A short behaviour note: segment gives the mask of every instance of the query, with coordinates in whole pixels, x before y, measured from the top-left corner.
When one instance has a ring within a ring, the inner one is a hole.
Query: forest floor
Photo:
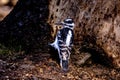
[[[90,60],[85,64],[81,66],[75,64],[75,63],[77,59],[75,59],[79,56],[77,55],[72,54],[71,57],[69,67],[69,71],[67,72],[63,72],[60,67],[58,63],[49,55],[51,54],[45,53],[41,53],[25,54],[19,53],[16,55],[11,55],[11,58],[6,57],[2,56],[2,58],[0,60],[0,80],[120,80],[120,71],[112,68],[110,68],[101,64],[95,63],[94,61]]]

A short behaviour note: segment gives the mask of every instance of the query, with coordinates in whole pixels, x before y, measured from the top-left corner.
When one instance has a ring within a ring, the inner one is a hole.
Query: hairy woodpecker
[[[63,71],[67,71],[68,69],[69,60],[71,52],[70,53],[71,49],[72,45],[73,45],[74,33],[73,34],[74,24],[75,26],[73,19],[69,18],[65,19],[62,23],[57,23],[57,25],[62,25],[63,26],[62,29],[61,29],[58,31],[54,42],[51,44],[50,45],[56,49],[57,49],[59,55],[60,61],[60,65],[63,70]]]

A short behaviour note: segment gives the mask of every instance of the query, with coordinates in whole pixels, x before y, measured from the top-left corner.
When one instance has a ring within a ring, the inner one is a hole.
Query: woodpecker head
[[[74,24],[75,26],[73,19],[69,18],[66,19],[62,21],[64,22],[58,23],[55,24],[58,25],[62,25],[64,27],[62,28],[67,28],[74,29]]]
[[[75,24],[74,23],[73,19],[69,18],[65,19],[63,22],[63,26],[69,28],[73,29]]]

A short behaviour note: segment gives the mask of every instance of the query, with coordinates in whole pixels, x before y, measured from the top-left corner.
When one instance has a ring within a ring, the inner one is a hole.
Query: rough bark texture
[[[10,13],[0,24],[0,39],[1,43],[2,43],[7,46],[12,47],[17,47],[19,48],[21,46],[28,51],[34,50],[38,49],[37,50],[41,49],[40,50],[44,49],[45,52],[46,50],[46,46],[47,46],[50,39],[50,28],[48,23],[47,22],[48,17],[49,13],[49,11],[48,7],[49,1],[47,0],[29,0],[19,0],[15,7]]]
[[[118,0],[74,0],[76,1],[72,0],[50,0],[49,10],[50,8],[49,22],[53,29],[52,36],[54,36],[57,30],[56,26],[53,24],[56,22],[62,21],[63,19],[68,18],[73,18],[75,22],[76,25],[75,30],[75,46],[78,46],[78,48],[83,48],[85,45],[85,48],[90,49],[90,50],[93,54],[96,54],[106,56],[106,59],[107,57],[109,61],[113,63],[114,67],[119,68],[120,68],[120,30],[120,22],[119,24],[120,18],[120,5],[119,7],[120,1]],[[91,50],[95,50],[97,52],[95,52],[91,51]]]

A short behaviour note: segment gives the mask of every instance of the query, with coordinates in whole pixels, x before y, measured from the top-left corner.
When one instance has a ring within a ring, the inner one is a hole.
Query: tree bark
[[[114,67],[120,68],[120,35],[119,37],[120,31],[120,26],[119,28],[120,22],[119,24],[120,18],[120,5],[119,7],[120,1],[118,0],[80,0],[59,0],[51,0],[49,7],[50,11],[49,19],[49,23],[52,25],[53,29],[52,35],[54,36],[55,34],[57,29],[54,24],[55,23],[59,21],[61,21],[66,18],[73,18],[75,22],[76,26],[75,27],[75,41],[74,45],[79,47],[77,48],[87,48],[84,50],[88,51],[93,54],[101,55],[105,56],[108,61],[110,61],[110,63],[113,63]],[[98,58],[97,56],[96,58]]]
[[[47,51],[45,50],[48,42],[49,42],[50,38],[50,27],[48,23],[47,22],[48,17],[49,13],[48,4],[49,6],[49,1],[47,0],[19,0],[14,8],[7,17],[6,16],[2,22],[0,22],[0,39],[1,43],[2,43],[7,46],[12,47],[18,47],[22,46],[22,48],[28,50],[26,51],[37,50],[42,50]]]

